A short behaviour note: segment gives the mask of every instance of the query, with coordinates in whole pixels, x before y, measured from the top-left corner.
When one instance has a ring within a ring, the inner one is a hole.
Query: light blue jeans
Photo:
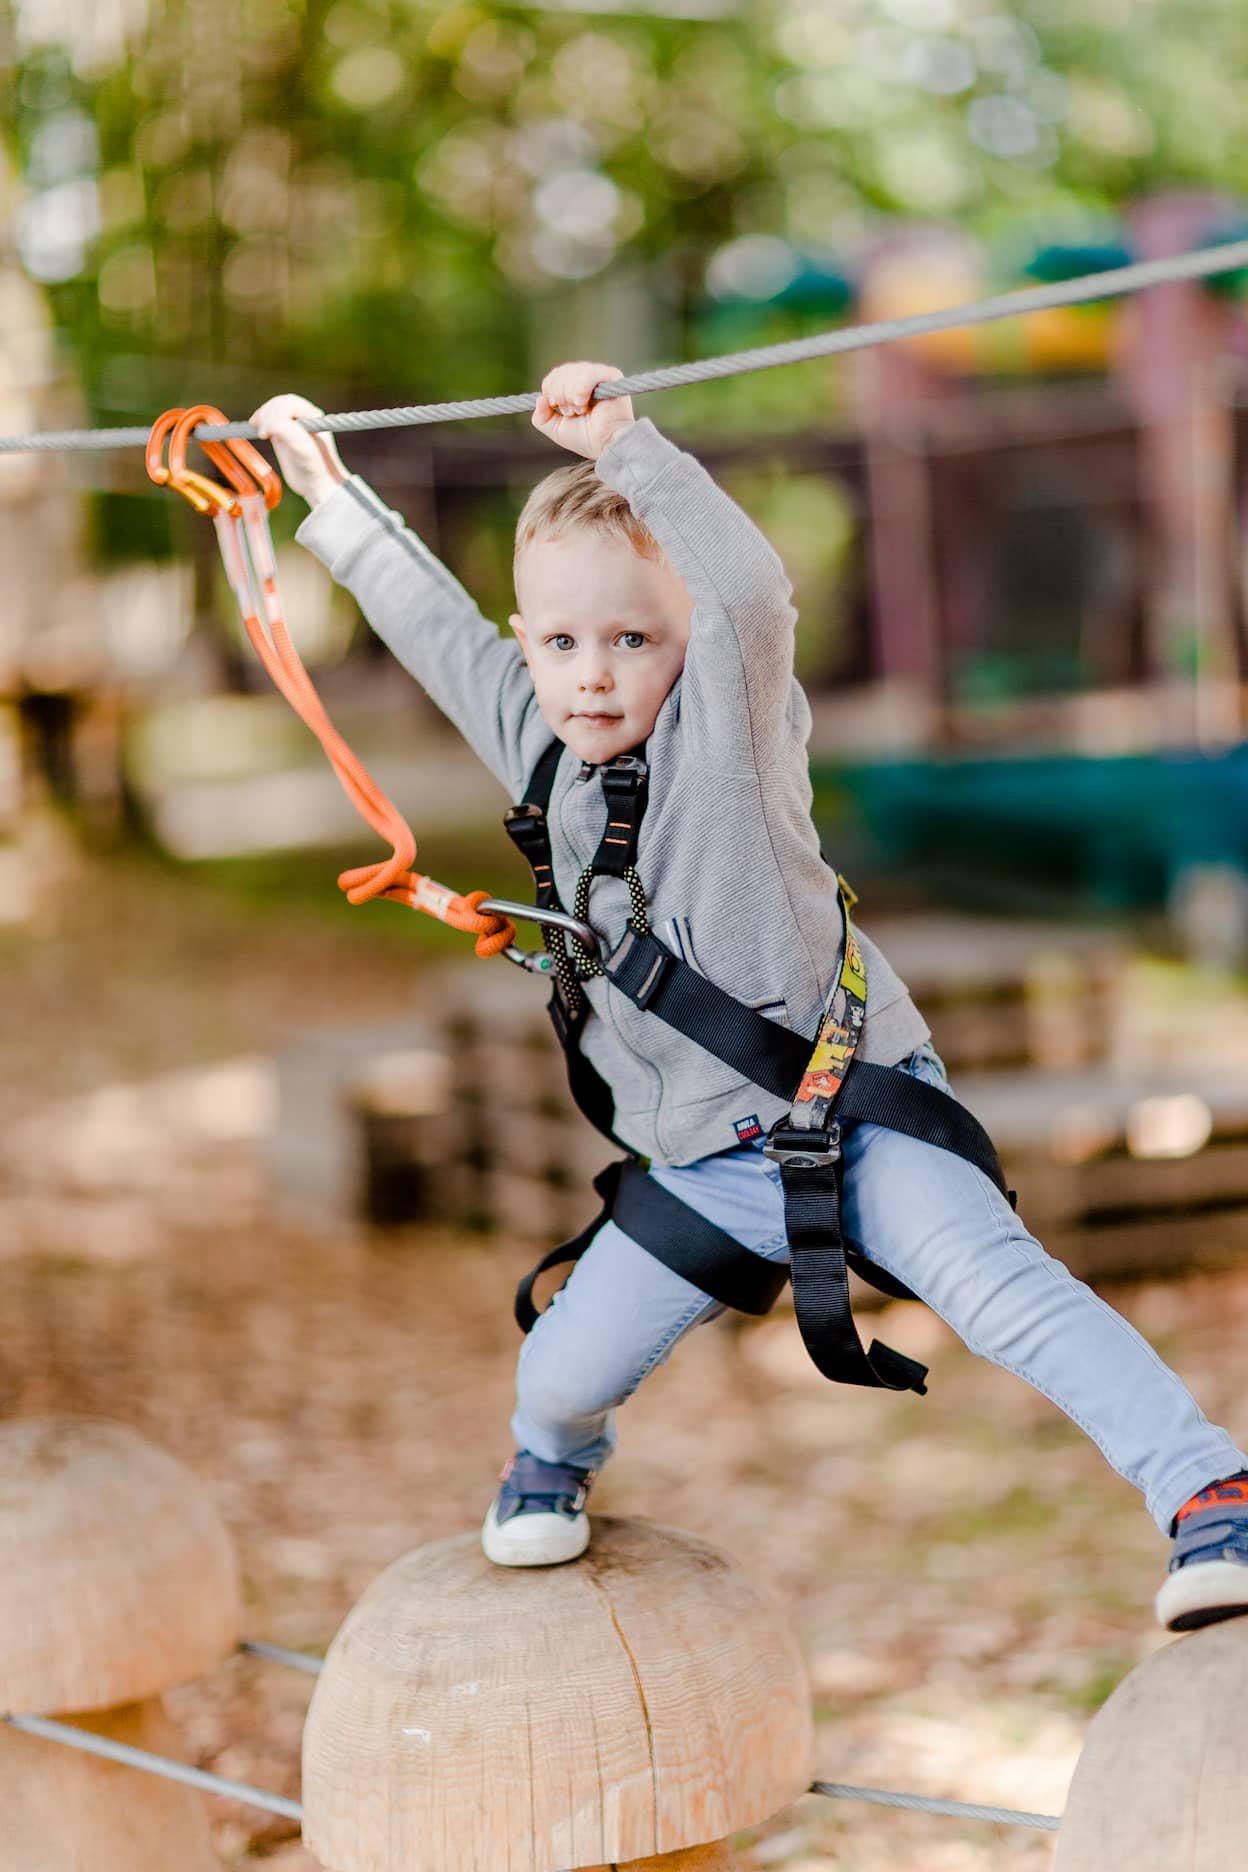
[[[1058,1406],[1089,1435],[1112,1466],[1144,1494],[1150,1515],[1166,1533],[1177,1510],[1197,1489],[1248,1466],[1248,1456],[1206,1419],[1181,1381],[1122,1317],[1044,1251],[986,1176],[954,1154],[878,1126],[859,1123],[846,1131],[843,1221],[846,1238],[925,1301],[976,1353],[1024,1379]],[[517,1370],[516,1445],[548,1461],[599,1468],[615,1447],[613,1412],[689,1331],[726,1311],[607,1222],[525,1340]],[[680,1167],[651,1172],[663,1186],[760,1256],[788,1261],[779,1168],[762,1154],[761,1141]],[[897,1069],[947,1089],[944,1066],[926,1045]]]

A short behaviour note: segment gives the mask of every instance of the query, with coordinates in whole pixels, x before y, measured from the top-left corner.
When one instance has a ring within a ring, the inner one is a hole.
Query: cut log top
[[[1079,1761],[1058,1839],[1054,1872],[1222,1872],[1245,1863],[1245,1813],[1248,1809],[1248,1749],[1245,1745],[1245,1712],[1248,1708],[1248,1619],[1236,1618],[1167,1643],[1125,1679],[1094,1718]]]
[[[552,1568],[502,1569],[485,1561],[475,1534],[439,1543],[397,1560],[364,1595],[332,1644],[309,1711],[304,1744],[304,1839],[324,1866],[343,1872],[462,1872],[483,1866],[574,1867],[619,1864],[710,1842],[769,1817],[806,1790],[810,1781],[811,1721],[805,1671],[781,1613],[728,1557],[691,1535],[642,1522],[596,1516],[593,1547],[580,1562]]]
[[[0,1426],[0,1710],[11,1713],[96,1710],[149,1697],[218,1666],[234,1650],[238,1633],[237,1581],[231,1543],[203,1484],[177,1461],[119,1424],[93,1419],[67,1417],[20,1421]]]

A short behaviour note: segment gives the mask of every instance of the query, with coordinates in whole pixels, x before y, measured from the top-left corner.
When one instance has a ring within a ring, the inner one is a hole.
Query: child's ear
[[[529,656],[529,646],[526,628],[522,614],[515,612],[509,616],[509,622],[527,663]]]

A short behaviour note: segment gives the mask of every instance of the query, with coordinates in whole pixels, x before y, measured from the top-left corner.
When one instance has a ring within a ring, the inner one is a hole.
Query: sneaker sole
[[[1229,1618],[1248,1614],[1248,1567],[1236,1562],[1209,1560],[1185,1567],[1168,1576],[1156,1597],[1155,1605],[1158,1621],[1166,1629],[1180,1632],[1193,1630]]]
[[[587,1550],[590,1539],[589,1517],[583,1513],[570,1520],[562,1515],[548,1514],[520,1516],[499,1526],[495,1518],[495,1505],[491,1504],[481,1530],[481,1542],[486,1558],[496,1565],[513,1567],[558,1565],[576,1559]]]

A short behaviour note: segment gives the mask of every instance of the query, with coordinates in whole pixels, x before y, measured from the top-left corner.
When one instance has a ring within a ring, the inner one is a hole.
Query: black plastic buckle
[[[648,765],[644,759],[634,755],[621,755],[602,768],[602,787],[607,796],[630,797],[639,793],[648,776]]]
[[[510,807],[503,816],[504,828],[513,841],[520,847],[546,837],[547,827],[545,812],[539,805],[527,802]]]
[[[778,1121],[770,1130],[763,1154],[781,1165],[782,1169],[800,1170],[826,1168],[836,1163],[842,1157],[840,1124],[835,1122],[824,1129],[800,1129],[784,1121]]]
[[[629,921],[618,945],[604,963],[605,973],[636,1006],[645,1010],[676,967],[677,958],[654,939],[643,934]],[[631,959],[631,966],[622,981],[619,976],[625,964]],[[634,949],[640,951],[640,960],[634,958]]]

